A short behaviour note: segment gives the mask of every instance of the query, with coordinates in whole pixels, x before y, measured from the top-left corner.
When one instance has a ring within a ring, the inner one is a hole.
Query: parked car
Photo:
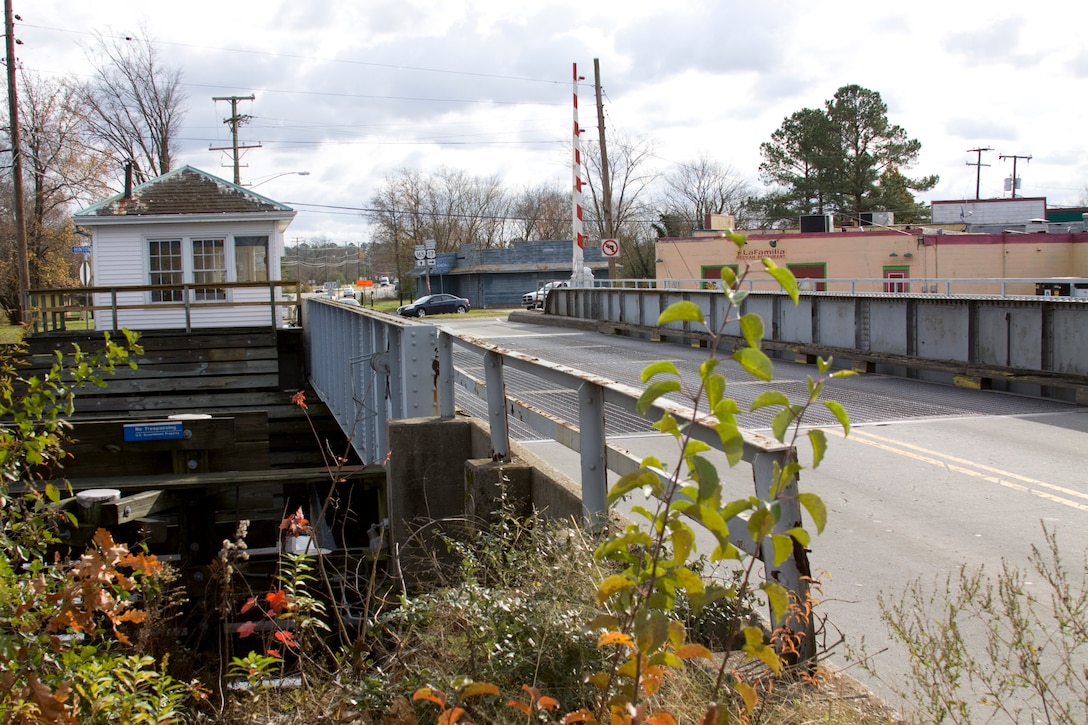
[[[422,296],[409,304],[397,308],[397,315],[409,317],[423,317],[429,315],[447,313],[465,313],[471,309],[469,300],[449,294],[442,293]]]
[[[543,307],[548,291],[555,288],[568,287],[570,282],[563,280],[555,280],[547,283],[538,290],[523,295],[523,304],[527,309],[531,309]]]

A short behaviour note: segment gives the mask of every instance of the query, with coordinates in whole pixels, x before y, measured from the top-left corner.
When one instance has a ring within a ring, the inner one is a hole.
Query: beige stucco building
[[[740,250],[725,234],[732,226],[732,217],[712,214],[707,220],[708,229],[685,238],[664,238],[657,241],[657,278],[676,280],[681,287],[699,287],[701,280],[720,280],[720,268],[730,266],[739,274],[746,272],[757,290],[772,283],[760,260],[766,257],[791,270],[805,289],[819,291],[896,292],[947,292],[950,282],[958,294],[1000,294],[1002,285],[968,280],[1008,280],[1004,293],[1032,295],[1050,290],[1036,281],[1057,278],[1088,278],[1088,231],[1054,231],[1051,227],[1039,231],[1010,229],[997,233],[968,233],[966,223],[918,227],[846,227],[824,232],[769,231],[743,232],[747,240]],[[1088,296],[1088,285],[1073,281],[1060,287],[1061,293]],[[834,280],[863,280],[872,282],[851,284]]]

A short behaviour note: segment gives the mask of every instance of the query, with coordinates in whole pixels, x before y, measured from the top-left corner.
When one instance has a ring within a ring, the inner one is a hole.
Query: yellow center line
[[[1088,504],[1068,499],[1050,492],[1054,491],[1070,497],[1088,500],[1088,494],[1007,471],[910,444],[900,442],[856,429],[851,430],[850,438],[860,443],[962,474],[1015,490],[1028,493],[1044,499],[1083,511],[1088,512]]]

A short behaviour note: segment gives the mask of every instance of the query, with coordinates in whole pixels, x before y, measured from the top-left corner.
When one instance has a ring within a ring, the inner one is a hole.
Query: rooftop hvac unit
[[[820,232],[829,232],[833,227],[833,215],[829,213],[828,214],[810,215],[801,215],[799,227],[801,233]]]
[[[875,211],[871,212],[861,212],[859,216],[860,226],[882,226],[886,227],[894,224],[894,212],[888,211]]]

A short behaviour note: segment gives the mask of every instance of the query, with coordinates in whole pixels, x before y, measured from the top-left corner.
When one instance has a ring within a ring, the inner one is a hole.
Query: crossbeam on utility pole
[[[981,163],[981,153],[995,150],[989,147],[981,147],[979,148],[969,149],[967,153],[977,153],[977,158],[976,162],[966,162],[966,165],[976,167],[976,200],[980,200],[980,175],[981,167],[985,166],[989,167],[990,165]]]
[[[240,150],[252,148],[260,148],[262,144],[239,144],[238,135],[238,127],[252,119],[250,115],[239,115],[238,110],[238,102],[245,100],[252,101],[256,98],[252,94],[247,97],[230,96],[226,97],[213,97],[213,101],[228,101],[231,105],[231,115],[223,121],[230,126],[232,134],[232,145],[228,147],[221,147],[209,146],[209,150],[227,150],[232,151],[233,165],[233,180],[236,185],[240,185]]]
[[[1016,199],[1017,167],[1017,159],[1023,159],[1029,162],[1033,157],[1030,155],[999,155],[999,160],[1004,160],[1010,158],[1013,160],[1013,167],[1011,189],[1011,198]]]

